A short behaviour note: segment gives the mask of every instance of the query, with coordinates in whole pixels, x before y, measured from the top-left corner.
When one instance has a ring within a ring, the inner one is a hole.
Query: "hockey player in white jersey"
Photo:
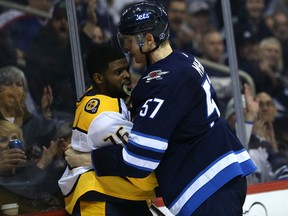
[[[130,112],[127,108],[126,103],[124,99],[128,97],[127,93],[131,90],[131,78],[128,68],[128,64],[124,54],[121,51],[111,47],[101,47],[90,54],[87,59],[87,69],[93,84],[85,93],[77,103],[77,109],[76,109],[71,142],[71,149],[66,151],[90,152],[95,149],[110,145],[115,146],[119,145],[123,146],[127,143],[129,134],[132,127]],[[65,198],[65,205],[66,209],[70,214],[75,215],[87,216],[94,215],[117,215],[121,216],[134,215],[151,215],[147,201],[155,197],[154,188],[158,185],[153,174],[144,179],[140,179],[116,177],[96,177],[91,163],[78,167],[67,167],[62,177],[59,181],[59,185]]]

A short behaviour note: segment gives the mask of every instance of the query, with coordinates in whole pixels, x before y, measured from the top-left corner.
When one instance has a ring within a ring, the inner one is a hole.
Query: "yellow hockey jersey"
[[[130,113],[127,108],[125,103],[122,99],[114,98],[104,95],[97,94],[92,96],[90,87],[84,96],[77,102],[71,142],[72,148],[78,151],[85,152],[90,152],[94,149],[100,148],[107,145],[124,145],[127,140],[130,131],[132,127],[132,123],[130,117]],[[78,167],[71,170],[67,167],[63,175],[58,183],[65,198],[66,210],[71,214],[75,204],[80,197],[89,191],[95,191],[110,196],[122,199],[133,200],[148,200],[155,197],[154,188],[158,185],[154,173],[143,179],[117,177],[115,176],[98,177],[95,173],[92,166]]]

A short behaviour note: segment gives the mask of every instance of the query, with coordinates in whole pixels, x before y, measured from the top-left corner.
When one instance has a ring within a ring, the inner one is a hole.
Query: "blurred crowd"
[[[65,162],[62,155],[69,142],[77,97],[67,16],[67,8],[64,0],[9,0],[10,3],[17,3],[29,9],[35,9],[43,12],[46,16],[0,6],[0,188],[1,194],[0,205],[13,201],[20,203],[20,212],[24,213],[34,211],[63,207],[63,200],[59,192],[57,182],[64,170]],[[252,158],[259,168],[250,180],[250,184],[277,180],[288,179],[288,58],[288,0],[230,0],[238,67],[251,77],[254,85],[250,86],[246,79],[240,78],[243,94],[243,103],[246,129],[248,138],[247,145]],[[229,67],[229,58],[227,54],[226,39],[221,0],[158,0],[167,8],[170,26],[170,43],[174,49],[193,54],[196,58],[203,59],[216,64]],[[119,15],[124,6],[137,0],[74,0],[77,18],[81,56],[83,61],[92,48],[106,44],[118,46],[116,38]],[[214,68],[204,65],[218,96],[218,104],[222,115],[236,132],[235,125],[236,121],[230,74]],[[130,65],[134,86],[145,68],[128,56]],[[21,150],[9,149],[8,144],[13,137],[23,141],[25,148]],[[84,72],[85,86],[90,86],[89,79]],[[34,200],[32,207],[27,200]]]

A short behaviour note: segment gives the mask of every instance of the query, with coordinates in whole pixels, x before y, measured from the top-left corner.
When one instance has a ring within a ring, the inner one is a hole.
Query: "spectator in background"
[[[245,10],[234,25],[234,32],[236,45],[238,42],[240,38],[241,40],[241,38],[249,35],[257,41],[259,41],[267,37],[273,36],[273,34],[270,29],[266,24],[264,14],[265,4],[265,0],[245,0]]]
[[[256,118],[259,111],[259,105],[258,101],[254,99],[251,88],[248,84],[244,84],[244,95],[242,95],[242,101],[244,116],[245,125],[247,138],[247,143],[244,145],[248,146],[248,142],[249,142],[252,131],[253,124]],[[228,103],[225,112],[225,118],[230,126],[234,132],[235,134],[236,132],[236,120],[235,105],[234,98],[231,98]]]
[[[283,55],[284,71],[285,74],[288,75],[288,61],[284,58],[288,56],[288,39],[283,41],[282,40]]]
[[[259,63],[259,69],[255,71],[255,74],[251,74],[254,80],[257,92],[264,91],[271,95],[275,101],[279,117],[288,117],[288,95],[287,91],[288,87],[288,76],[283,73],[282,49],[279,41],[275,37],[271,37],[262,40],[259,45],[259,54],[260,58]]]
[[[99,24],[99,22],[97,16],[97,2],[94,0],[89,0],[87,3],[86,12],[87,16],[86,20],[83,20],[82,22],[79,26],[80,31],[79,32],[81,50],[82,54],[82,58],[85,59],[87,55],[88,52],[96,46],[98,45],[102,45],[110,40],[111,35],[109,36],[106,35],[104,29]]]
[[[258,116],[256,121],[257,121],[258,125],[255,126],[253,130],[254,134],[258,136],[259,139],[267,140],[271,145],[271,147],[275,152],[279,151],[277,143],[274,132],[274,128],[273,123],[276,117],[277,110],[271,96],[265,92],[261,92],[257,94],[256,98],[258,99],[259,103],[259,111]]]
[[[86,9],[86,13],[85,14],[83,10],[82,12],[82,19],[83,19],[80,25],[79,26],[79,36],[81,51],[83,62],[85,61],[88,53],[94,48],[98,46],[100,46],[106,43],[110,40],[111,34],[108,38],[103,29],[98,23],[99,21],[97,15],[97,9],[98,5],[96,0],[90,0],[86,2],[80,1],[76,1],[78,5],[82,5],[82,10]],[[90,80],[86,73],[84,73],[85,79],[85,83],[86,87],[91,85]],[[84,65],[85,71],[86,69]],[[85,19],[83,18],[86,17]]]
[[[268,5],[265,13],[267,16],[272,15],[278,12],[283,12],[287,14],[288,12],[288,1],[286,0],[271,0]]]
[[[274,129],[275,125],[275,120],[277,112],[276,108],[271,96],[265,92],[261,92],[256,95],[256,97],[259,102],[259,112],[256,120],[253,125],[253,129],[251,138],[249,144],[249,148],[254,149],[261,147],[265,149],[267,153],[268,158],[267,159],[271,165],[274,175],[274,179],[288,179],[288,167],[287,169],[288,162],[287,157],[282,152],[282,146],[279,146],[278,141],[278,137],[277,137]]]
[[[288,163],[287,157],[281,153],[283,147],[278,145],[278,138],[276,138],[274,131],[274,122],[276,115],[276,109],[271,97],[266,93],[263,92],[259,93],[255,99],[254,98],[248,85],[245,85],[245,95],[242,100],[244,111],[245,125],[247,140],[246,146],[247,144],[252,160],[257,164],[257,171],[249,179],[249,184],[255,183],[266,182],[276,180],[287,179],[288,177],[287,167]],[[226,110],[225,117],[232,129],[236,132],[236,120],[234,99],[232,98],[229,102]],[[285,149],[287,151],[287,143]]]
[[[277,143],[282,154],[283,153],[287,159],[288,157],[288,129],[287,118],[277,118],[277,116],[275,120],[274,127],[275,137],[277,137]]]
[[[22,128],[25,141],[27,154],[34,155],[39,156],[42,151],[42,146],[48,147],[51,141],[54,137],[59,127],[63,122],[56,119],[52,119],[44,115],[48,112],[50,102],[49,95],[43,95],[43,104],[45,104],[45,108],[42,112],[33,107],[33,101],[29,95],[27,83],[24,74],[19,68],[8,66],[0,69],[0,112],[3,120],[7,120],[18,125]]]
[[[183,44],[179,44],[178,37],[179,32],[181,29],[181,27],[186,19],[187,11],[187,3],[184,1],[186,0],[170,0],[167,7],[168,19],[170,27],[170,42],[172,47],[175,48],[182,48],[184,47],[179,47]]]
[[[201,56],[201,43],[203,35],[207,32],[215,29],[213,25],[210,22],[209,15],[210,9],[209,5],[206,1],[202,1],[196,0],[195,1],[191,1],[188,6],[188,10],[187,17],[185,21],[182,25],[180,30],[178,34],[178,40],[182,43],[180,43],[182,46],[176,48],[192,54],[196,56]]]
[[[221,33],[216,30],[211,30],[206,32],[205,32],[202,37],[201,44],[201,49],[202,55],[201,57],[210,61],[221,64],[227,64],[226,54],[225,50],[226,52],[224,41],[222,36]]]
[[[2,29],[0,29],[0,68],[5,66],[12,65],[16,66],[17,64],[17,59],[16,48],[10,36],[10,34]]]
[[[220,20],[217,13],[220,12],[222,17],[223,15],[223,14],[220,8],[220,11],[216,11],[218,10],[217,5],[218,0],[186,0],[187,3],[190,4],[194,1],[199,1],[203,2],[208,5],[209,9],[208,13],[209,19],[210,24],[214,26],[216,28],[214,29],[220,30],[222,26],[219,25],[221,24],[220,22],[222,18],[221,16]]]
[[[97,44],[101,44],[106,42],[107,40],[103,31],[100,26],[98,26],[96,25],[93,29],[92,34],[92,38],[91,38],[93,43]]]
[[[11,37],[17,49],[17,58],[19,63],[25,64],[25,56],[31,47],[33,42],[42,28],[47,24],[48,20],[44,18],[39,17],[20,11],[12,9],[5,12],[0,15],[0,28],[4,29],[5,31],[10,32]],[[27,6],[40,10],[49,14],[53,6],[52,0],[27,0]]]
[[[259,59],[259,42],[252,36],[250,32],[247,32],[247,34],[241,35],[238,38],[238,40],[236,44],[237,57],[238,63],[239,68],[244,71],[251,75],[253,72],[257,67]]]
[[[1,127],[0,134],[0,175],[1,177],[5,176],[9,176],[15,173],[15,169],[18,167],[21,167],[26,165],[26,156],[24,150],[25,149],[17,149],[19,148],[9,149],[8,147],[9,141],[13,139],[19,139],[23,141],[23,134],[21,128],[17,125],[4,120],[0,120],[0,129]]]
[[[64,119],[68,118],[69,120],[73,118],[73,110],[75,109],[76,91],[74,75],[71,49],[69,35],[65,2],[62,0],[55,5],[52,18],[49,22],[48,25],[44,27],[35,40],[31,50],[27,54],[27,65],[25,69],[25,73],[28,81],[30,91],[33,99],[37,105],[41,104],[41,97],[42,92],[40,90],[49,85],[53,90],[53,103],[51,108],[54,112],[54,115],[60,118]]]
[[[281,41],[286,40],[288,39],[288,18],[287,13],[279,12],[277,12],[272,16],[273,20],[273,30],[272,28],[275,37]]]
[[[117,28],[116,25],[118,21],[115,20],[117,20],[120,13],[120,11],[119,11],[122,7],[122,5],[127,4],[131,1],[136,1],[134,0],[117,1],[95,0],[75,0],[76,11],[77,15],[78,25],[81,26],[86,23],[90,16],[87,12],[93,8],[97,22],[97,26],[98,25],[102,28],[104,33],[109,39],[117,32]],[[113,7],[117,4],[117,9]],[[90,6],[93,5],[92,7]]]
[[[201,45],[202,58],[212,62],[217,63],[222,65],[226,65],[228,61],[225,61],[225,47],[222,35],[216,30],[212,30],[203,34],[202,38]],[[205,67],[207,72],[215,90],[217,94],[218,100],[218,106],[222,114],[224,114],[228,102],[232,96],[231,78],[229,73],[222,72],[219,70],[214,69],[208,66]]]
[[[233,0],[229,0],[231,8],[231,18],[233,23],[237,21],[243,12],[244,8],[245,8],[245,4],[244,4],[246,0],[239,0],[237,1]],[[212,3],[213,8],[215,11],[216,20],[218,21],[217,29],[222,32],[223,30],[224,32],[224,22],[223,18],[225,19],[225,17],[223,17],[222,5],[222,0],[207,0],[214,3]]]
[[[283,53],[282,57],[283,59],[283,63],[284,69],[283,67],[283,71],[288,77],[288,61],[284,58],[287,58],[288,52],[288,17],[287,13],[282,12],[278,12],[273,15],[273,32],[275,36],[281,43]]]
[[[268,160],[268,155],[266,149],[259,147],[250,149],[249,143],[252,134],[252,130],[254,122],[257,118],[259,110],[259,101],[255,100],[250,88],[248,85],[245,85],[244,94],[242,97],[242,103],[243,107],[245,128],[247,141],[246,146],[248,147],[248,151],[254,163],[256,164],[257,168],[256,172],[248,177],[248,183],[251,184],[270,181],[274,179],[274,177],[271,166],[270,162]],[[236,128],[236,124],[237,118],[236,120],[235,105],[234,98],[231,98],[227,105],[225,114],[225,118],[228,122],[233,131],[237,134]]]
[[[38,160],[29,159],[25,152],[25,142],[22,136],[22,131],[19,126],[10,122],[4,120],[0,120],[0,189],[1,193],[0,204],[3,204],[16,202],[19,206],[19,214],[34,212],[32,211],[42,211],[54,208],[62,208],[62,198],[57,196],[59,189],[57,182],[60,176],[53,164],[60,159],[57,155],[62,155],[64,144],[60,139],[54,142],[51,142],[49,148],[43,148],[43,153]],[[15,138],[20,139],[24,145],[24,149],[9,148],[8,145],[10,140]]]

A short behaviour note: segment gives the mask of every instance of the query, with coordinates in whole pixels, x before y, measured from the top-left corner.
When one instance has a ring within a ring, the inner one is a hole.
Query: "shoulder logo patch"
[[[152,81],[153,80],[161,80],[165,74],[169,73],[169,71],[155,70],[156,71],[152,71],[148,73],[149,74],[141,79],[146,80],[146,83],[148,83]]]
[[[100,104],[100,100],[98,99],[90,99],[87,103],[85,107],[85,111],[92,114],[96,113]]]

